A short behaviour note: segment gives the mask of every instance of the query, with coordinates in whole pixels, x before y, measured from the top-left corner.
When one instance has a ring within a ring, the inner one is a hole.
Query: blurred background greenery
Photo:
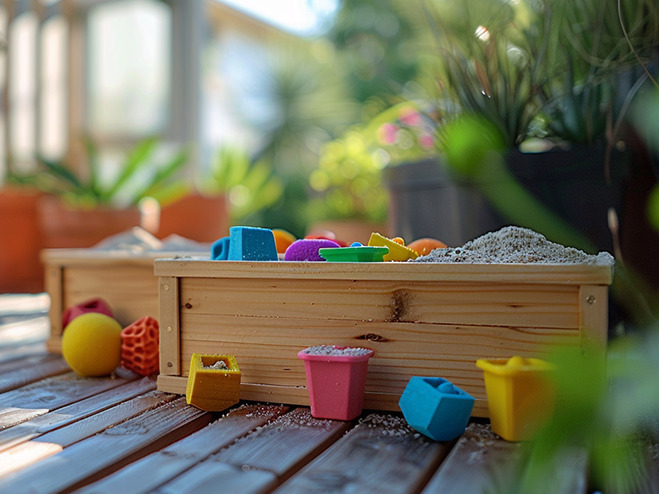
[[[0,291],[43,290],[37,249],[50,246],[39,228],[43,195],[63,198],[70,209],[135,208],[146,195],[159,199],[163,221],[187,195],[218,199],[192,212],[185,208],[184,224],[198,226],[204,241],[222,236],[233,223],[286,229],[299,238],[330,220],[365,222],[408,241],[431,235],[453,246],[510,223],[533,228],[552,240],[589,251],[608,250],[616,256],[615,280],[611,291],[610,336],[627,335],[607,350],[595,348],[586,360],[561,353],[556,357],[570,373],[558,380],[566,399],[547,433],[539,438],[516,492],[542,492],[559,447],[587,448],[593,461],[593,485],[625,493],[635,486],[639,434],[657,438],[656,368],[659,303],[659,98],[659,12],[656,0],[603,1],[599,0],[223,0],[22,0],[0,3],[2,109],[0,115],[0,269]],[[613,394],[592,384],[611,379]]]

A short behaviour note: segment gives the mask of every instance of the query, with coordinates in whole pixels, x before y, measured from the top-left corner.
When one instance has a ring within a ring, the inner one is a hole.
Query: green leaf
[[[138,143],[136,147],[132,150],[121,168],[121,171],[114,184],[102,194],[102,198],[107,201],[111,201],[125,184],[134,177],[137,172],[143,167],[147,165],[148,161],[154,150],[158,141],[155,137],[150,137]]]

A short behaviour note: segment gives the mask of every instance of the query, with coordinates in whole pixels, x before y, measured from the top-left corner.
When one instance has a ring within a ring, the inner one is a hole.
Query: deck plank
[[[236,492],[242,494],[258,494],[271,492],[278,482],[277,476],[273,473],[260,470],[254,470],[244,469],[227,464],[214,462],[211,468],[197,469],[193,475],[184,475],[154,491],[154,494],[213,494],[219,492]]]
[[[44,362],[51,360],[61,359],[61,356],[51,354],[42,351],[29,354],[19,354],[16,358],[4,360],[5,361],[0,360],[0,374],[11,372],[26,367],[33,367],[39,365]]]
[[[100,432],[108,428],[119,424],[144,412],[155,408],[174,399],[174,396],[154,391],[145,394],[74,423],[47,433],[36,439],[24,443],[0,453],[0,477],[19,470],[60,452],[66,447]]]
[[[0,492],[36,492],[41,493],[70,492],[101,478],[136,460],[188,435],[207,424],[211,418],[211,414],[186,405],[184,398],[179,398],[174,401],[142,414],[102,433],[68,447],[58,454],[0,480]]]
[[[63,374],[71,370],[68,364],[62,358],[52,358],[44,357],[9,370],[0,373],[0,393],[15,389],[40,380],[44,378]],[[24,364],[21,360],[19,363]]]
[[[289,410],[289,407],[280,405],[261,405],[253,404],[236,407],[224,416],[190,436],[142,459],[99,481],[82,489],[81,493],[94,494],[125,492],[129,491],[134,494],[154,492],[156,488],[172,480],[198,463],[231,443],[235,440],[264,425]],[[273,475],[266,476],[254,475],[242,481],[256,485],[261,485],[261,478],[267,486],[273,479]],[[228,475],[221,484],[225,490],[230,479],[236,475]],[[244,484],[238,484],[240,493]],[[230,468],[229,474],[236,473]]]
[[[240,492],[260,492],[267,485],[275,485],[293,474],[331,444],[351,426],[350,422],[314,419],[307,407],[295,409],[249,435],[238,440],[234,443],[164,486],[158,491],[164,493],[187,492],[196,492],[204,486],[219,485],[224,482],[238,485],[242,482],[256,481],[251,490]],[[269,475],[246,475],[255,471],[266,472],[276,475],[274,479]]]
[[[499,492],[524,492],[529,491],[523,479],[523,473],[526,466],[526,443],[518,442],[507,442],[492,432],[489,424],[471,422],[465,433],[458,441],[456,445],[422,492],[424,494],[453,494]],[[569,494],[584,494],[587,488],[586,465],[585,458],[582,451],[568,451],[561,457],[556,459],[556,463],[548,467],[552,473],[545,478],[552,478],[551,491]]]
[[[49,378],[0,394],[0,430],[11,427],[64,406],[69,405],[94,395],[117,387],[137,378],[136,374],[126,371],[121,371],[115,376],[104,378],[82,378],[72,372]]]
[[[400,493],[405,494],[418,490],[432,474],[441,460],[448,454],[453,442],[440,443],[429,440],[409,427],[402,416],[389,414],[376,413],[368,415],[357,426],[290,480],[282,485],[276,492],[294,493],[323,492],[370,492],[375,485],[380,493]]]
[[[479,423],[471,423],[464,434],[422,492],[426,494],[438,493],[447,494],[484,493],[491,489],[497,492],[497,486],[501,488],[502,493],[507,491],[505,487],[519,466],[522,455],[522,444],[505,441],[491,431],[490,426]]]
[[[125,384],[74,403],[4,430],[0,430],[0,451],[4,450],[80,420],[107,409],[120,403],[155,389],[155,380],[148,378],[143,378]]]

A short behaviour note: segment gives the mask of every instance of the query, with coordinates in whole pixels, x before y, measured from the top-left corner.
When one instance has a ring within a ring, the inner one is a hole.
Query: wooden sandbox
[[[125,326],[146,315],[158,318],[158,282],[153,273],[153,263],[156,258],[171,257],[181,253],[165,252],[147,252],[139,254],[122,251],[88,249],[47,249],[42,251],[41,260],[45,267],[45,287],[51,299],[50,316],[51,333],[47,345],[49,352],[61,353],[62,316],[67,307],[95,298],[102,298],[110,305],[117,320]]]
[[[296,358],[299,350],[312,345],[329,344],[369,347],[376,352],[369,365],[364,408],[397,411],[400,396],[411,376],[436,376],[446,378],[476,398],[473,415],[487,417],[487,405],[482,372],[474,365],[477,359],[515,356],[542,356],[553,343],[581,344],[584,339],[607,341],[607,289],[612,280],[612,267],[603,265],[536,264],[357,263],[251,262],[157,259],[154,264],[159,286],[161,341],[159,390],[184,395],[191,353],[217,353],[234,355],[242,374],[241,399],[308,405],[304,364]]]

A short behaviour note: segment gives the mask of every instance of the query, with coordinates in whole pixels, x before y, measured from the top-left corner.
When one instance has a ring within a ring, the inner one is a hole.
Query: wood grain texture
[[[0,394],[0,430],[8,428],[86,398],[119,386],[137,378],[135,374],[127,372],[114,377],[92,379],[79,377],[73,373],[68,373],[63,375],[42,380],[17,389]]]
[[[140,318],[145,316],[158,317],[158,281],[153,275],[152,265],[147,263],[143,265],[106,265],[94,267],[89,266],[79,267],[64,267],[63,276],[63,305],[67,307],[84,302],[89,299],[99,297],[104,299],[111,306],[114,316],[124,327]]]
[[[582,451],[571,451],[557,458],[555,464],[548,464],[541,480],[533,489],[524,477],[529,451],[529,443],[505,441],[491,431],[489,424],[471,423],[450,454],[440,466],[437,472],[423,490],[423,494],[441,493],[450,494],[497,492],[542,492],[545,487],[547,492],[557,492],[569,494],[585,494],[587,489],[586,463]]]
[[[41,341],[31,342],[23,344],[7,346],[0,348],[0,362],[5,363],[14,361],[15,362],[27,357],[37,357],[42,356],[47,349],[45,343]]]
[[[17,425],[0,431],[0,451],[37,437],[41,435],[60,428],[100,412],[120,403],[155,389],[155,380],[148,378],[143,378],[139,380],[129,382],[112,389],[94,395]]]
[[[566,284],[611,284],[613,270],[611,266],[597,265],[539,264],[481,264],[459,263],[359,263],[273,262],[213,261],[198,259],[159,259],[154,262],[156,276],[171,276],[197,278],[287,278],[325,280],[333,279],[356,280],[389,280],[434,281],[445,282],[449,281],[504,282]]]
[[[38,353],[20,355],[14,359],[8,359],[5,361],[0,361],[0,378],[4,377],[5,374],[26,368],[38,366],[40,364],[55,360],[61,360],[61,357],[54,355],[45,354],[42,347]]]
[[[377,492],[406,494],[418,490],[435,470],[440,461],[450,450],[452,443],[440,443],[430,440],[411,429],[400,415],[371,414],[364,419],[354,428],[275,492],[297,493],[320,492],[373,492],[373,488],[377,485]]]
[[[542,356],[549,345],[560,341],[578,345],[578,331],[567,329],[509,327],[472,325],[464,326],[402,322],[354,322],[342,325],[326,320],[315,320],[194,315],[184,314],[181,321],[182,330],[181,347],[182,375],[187,376],[190,358],[193,352],[223,353],[235,356],[242,373],[241,388],[250,399],[280,401],[292,393],[303,399],[288,403],[307,404],[306,397],[298,390],[307,388],[303,362],[296,358],[298,351],[312,345],[331,344],[368,347],[376,352],[370,360],[366,386],[366,407],[374,409],[397,410],[397,402],[411,376],[442,376],[463,389],[480,401],[476,408],[476,413],[487,412],[484,402],[486,396],[482,373],[474,364],[478,358],[503,358],[515,355]],[[254,394],[267,389],[247,386],[251,384],[269,386],[267,395]],[[174,393],[172,388],[160,388]]]
[[[251,404],[237,407],[221,418],[186,438],[144,458],[101,480],[82,489],[81,493],[93,494],[125,492],[130,492],[134,494],[154,492],[160,486],[174,479],[200,462],[256,428],[261,427],[288,410],[288,407],[275,405],[259,405]],[[239,476],[232,467],[228,476],[219,472],[213,472],[213,481],[207,485],[212,486],[220,474],[228,478],[222,478],[222,489],[226,488],[226,482]],[[208,479],[195,476],[194,482],[187,484],[188,488],[202,489]],[[181,492],[175,484],[168,487],[164,491]],[[275,475],[265,476],[268,485]],[[241,482],[249,481],[241,476]]]
[[[507,442],[492,432],[490,426],[480,423],[471,423],[463,436],[459,438],[455,446],[424,489],[422,494],[431,494],[435,493],[450,494],[481,493],[490,492],[508,492],[509,484],[519,473],[523,460],[522,449],[522,443]]]
[[[51,330],[51,341],[47,342],[49,351],[56,353],[61,353],[61,345],[55,344],[60,340],[62,332],[62,317],[65,309],[63,299],[63,284],[62,267],[58,265],[46,265],[44,277],[44,287],[50,298],[49,318]]]
[[[74,423],[44,434],[37,438],[11,448],[0,453],[0,477],[19,470],[60,452],[62,449],[142,413],[175,399],[172,395],[155,392],[150,392],[146,394],[115,406]]]
[[[17,368],[0,373],[0,393],[21,387],[44,378],[59,375],[68,372],[71,370],[67,363],[60,358],[50,359],[45,357],[39,363],[27,364]]]
[[[153,494],[214,494],[221,491],[233,492],[243,494],[259,494],[269,492],[277,485],[277,477],[274,473],[257,470],[242,469],[228,464],[214,463],[212,468],[196,471],[194,475],[183,475],[155,490]]]
[[[192,407],[186,406],[184,398],[173,401],[106,430],[102,433],[70,446],[54,456],[45,459],[38,463],[0,480],[0,492],[31,492],[46,493],[66,491],[72,491],[109,474],[128,464],[197,430],[209,422],[211,415]]]
[[[305,319],[329,319],[339,323],[344,320],[383,322],[417,322],[451,324],[477,324],[564,328],[575,328],[578,323],[578,287],[567,285],[493,283],[440,282],[396,280],[324,280],[318,284],[305,279],[285,279],[181,278],[181,311],[183,315],[211,314],[233,316]]]
[[[261,471],[276,475],[279,482],[286,479],[326,448],[346,431],[350,424],[346,422],[314,419],[307,408],[299,408],[280,417],[249,435],[240,439],[206,460],[201,462],[169,484],[162,487],[161,492],[177,492],[180,488],[185,492],[191,492],[185,485],[197,485],[198,479],[204,479],[204,484],[209,483],[210,479],[222,480],[232,483],[238,483],[245,472]],[[232,473],[238,478],[230,479]],[[233,468],[225,468],[228,464]]]
[[[113,250],[86,248],[57,248],[53,249],[45,249],[41,251],[41,259],[44,264],[58,266],[77,266],[92,267],[100,265],[123,266],[148,266],[153,268],[153,262],[157,259],[173,258],[191,254],[190,252],[174,251],[154,251],[138,253],[131,252],[124,250]]]
[[[51,337],[47,343],[49,351],[61,354],[61,320],[63,312],[70,306],[98,297],[103,298],[110,306],[116,319],[125,326],[146,315],[158,318],[158,297],[157,280],[153,272],[153,263],[156,258],[166,258],[182,254],[178,252],[151,252],[136,254],[123,251],[113,251],[94,249],[46,249],[40,254],[46,270],[46,289],[52,301],[50,313]]]
[[[177,278],[167,278],[163,277],[159,279],[159,320],[160,326],[159,337],[160,341],[159,356],[159,361],[160,375],[179,375],[184,364],[181,360],[180,349],[181,340],[180,329],[179,296],[179,284]],[[189,370],[190,357],[187,358],[187,367]]]
[[[608,316],[608,288],[605,286],[599,286],[585,285],[580,287],[579,299],[580,301],[580,312],[579,327],[582,331],[582,339],[587,340],[602,346],[606,346],[607,340]]]
[[[354,265],[343,263],[251,263],[190,260],[157,260],[155,272],[167,280],[179,279],[177,317],[167,309],[167,317],[178,325],[179,338],[163,340],[161,348],[169,363],[174,355],[179,355],[180,372],[165,372],[170,377],[187,377],[191,354],[203,352],[235,355],[242,373],[241,392],[246,399],[283,401],[295,404],[307,404],[305,374],[296,352],[308,346],[326,344],[369,347],[376,352],[369,364],[365,407],[397,411],[397,401],[411,376],[442,376],[476,397],[475,416],[488,416],[482,372],[474,366],[478,358],[505,358],[517,355],[541,358],[552,344],[579,345],[585,335],[584,322],[589,323],[588,338],[606,338],[605,312],[606,284],[610,282],[610,267],[574,265],[456,265],[433,263],[370,263]],[[587,283],[603,302],[588,310],[583,310],[585,292],[581,285]],[[158,388],[170,392],[180,389],[179,381],[163,379]],[[161,297],[161,316],[165,305]]]

